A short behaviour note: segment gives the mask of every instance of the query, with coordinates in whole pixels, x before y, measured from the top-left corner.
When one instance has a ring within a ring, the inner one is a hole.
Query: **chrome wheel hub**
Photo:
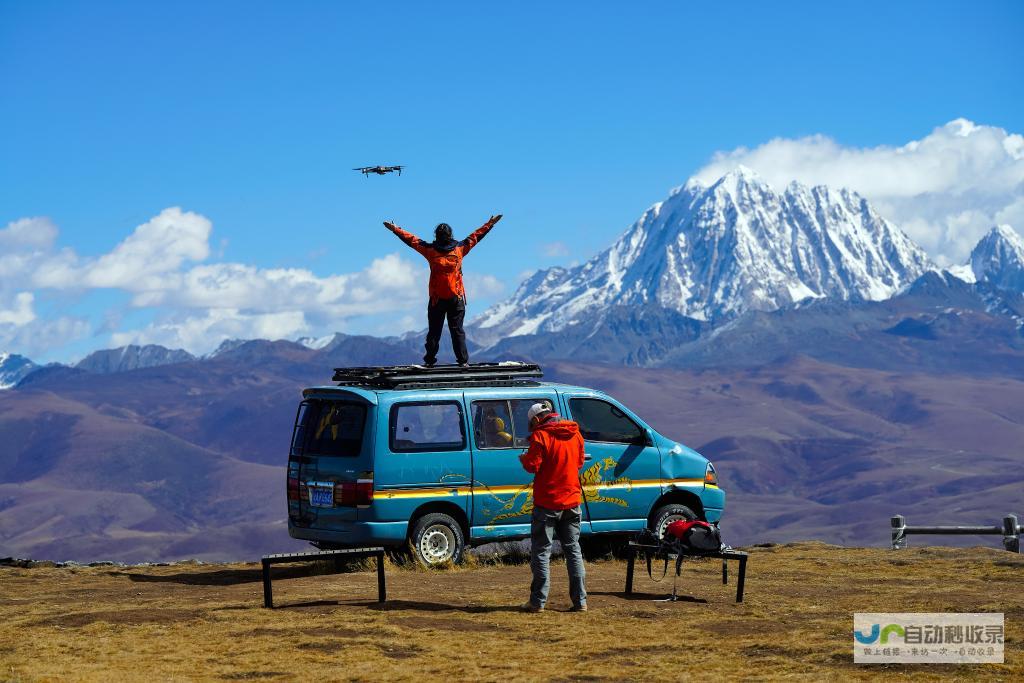
[[[456,543],[454,534],[449,528],[443,525],[434,525],[427,528],[421,537],[419,544],[419,551],[424,560],[429,564],[438,564],[452,559],[455,551]]]

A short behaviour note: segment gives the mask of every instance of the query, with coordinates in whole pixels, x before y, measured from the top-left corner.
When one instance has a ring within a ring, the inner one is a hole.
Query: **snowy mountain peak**
[[[112,373],[166,365],[194,360],[194,356],[181,349],[169,349],[159,345],[128,345],[122,347],[97,351],[92,353],[75,365],[76,368],[102,374]]]
[[[992,228],[979,242],[971,253],[968,264],[977,281],[984,281],[1001,288],[1024,292],[1024,239],[1008,225],[999,225]]]
[[[0,352],[0,390],[8,389],[15,386],[27,375],[39,367],[37,364],[22,356],[5,352]]]
[[[738,167],[708,186],[692,181],[675,190],[666,200],[649,208],[613,245],[580,267],[540,271],[526,280],[511,298],[493,307],[473,323],[473,337],[486,345],[501,337],[559,330],[573,323],[592,320],[609,306],[659,305],[696,319],[714,322],[729,319],[747,310],[772,310],[806,298],[886,299],[931,267],[923,251],[854,192],[791,184],[780,194],[750,168]]]
[[[341,336],[340,333],[334,333],[320,337],[305,336],[295,339],[295,342],[307,348],[314,350],[319,350],[325,348]]]

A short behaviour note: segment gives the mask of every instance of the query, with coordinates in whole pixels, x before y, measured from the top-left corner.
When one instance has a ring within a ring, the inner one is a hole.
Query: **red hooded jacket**
[[[443,243],[428,243],[397,226],[388,226],[400,239],[426,258],[430,266],[429,295],[431,303],[436,303],[438,299],[465,298],[462,269],[462,259],[492,228],[496,221],[490,220],[462,241],[451,240]]]
[[[533,484],[534,504],[552,510],[570,509],[582,503],[582,492],[579,472],[584,464],[584,442],[577,423],[567,420],[562,420],[555,414],[531,432],[528,451],[519,458],[525,470],[536,475]]]

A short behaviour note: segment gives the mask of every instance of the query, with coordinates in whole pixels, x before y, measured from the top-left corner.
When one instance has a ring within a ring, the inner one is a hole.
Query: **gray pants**
[[[549,564],[553,540],[556,535],[565,554],[570,586],[570,596],[574,606],[586,605],[585,576],[585,569],[579,541],[581,518],[581,510],[579,506],[565,510],[550,510],[536,505],[533,510],[531,522],[531,566],[533,577],[531,585],[531,604],[542,607],[546,605],[550,582]]]

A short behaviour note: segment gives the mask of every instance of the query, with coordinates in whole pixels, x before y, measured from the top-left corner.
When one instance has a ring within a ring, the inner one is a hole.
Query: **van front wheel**
[[[697,519],[697,515],[688,507],[684,505],[674,503],[663,506],[656,511],[652,517],[650,528],[659,539],[663,539],[667,526],[671,523],[678,520],[693,520]]]
[[[410,539],[414,554],[419,562],[425,566],[432,567],[452,563],[462,563],[465,546],[465,541],[462,529],[458,522],[449,515],[442,513],[428,513],[417,520],[413,528]]]

